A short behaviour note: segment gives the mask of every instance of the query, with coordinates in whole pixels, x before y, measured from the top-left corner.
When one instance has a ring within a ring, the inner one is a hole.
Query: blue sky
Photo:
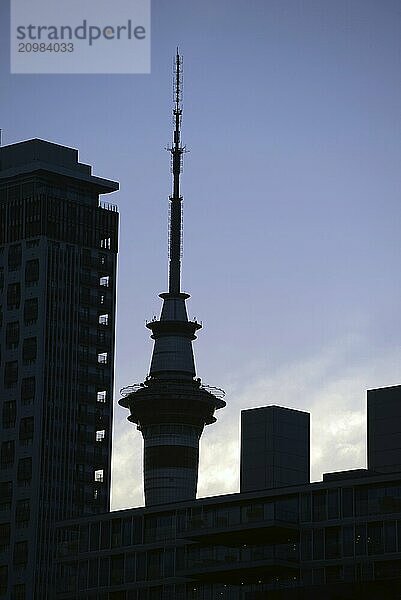
[[[183,140],[191,151],[185,155],[182,189],[184,196],[184,248],[183,289],[190,291],[189,314],[203,320],[204,326],[195,345],[198,374],[206,382],[227,389],[227,405],[216,424],[206,429],[201,450],[200,496],[238,490],[240,409],[273,403],[312,411],[313,479],[319,479],[323,471],[365,465],[365,389],[401,383],[400,269],[401,45],[401,4],[392,0],[239,0],[233,1],[152,0],[152,72],[148,75],[9,75],[9,14],[5,2],[1,7],[1,122],[4,144],[36,136],[80,149],[80,160],[92,164],[95,174],[121,181],[121,191],[109,199],[120,207],[121,219],[118,296],[116,388],[142,380],[147,373],[152,345],[143,321],[159,311],[158,293],[167,288],[167,211],[170,182],[169,157],[165,149],[171,138],[171,75],[173,54],[178,43],[184,56],[184,99]],[[115,406],[113,508],[142,504],[141,436],[126,420],[125,410]]]

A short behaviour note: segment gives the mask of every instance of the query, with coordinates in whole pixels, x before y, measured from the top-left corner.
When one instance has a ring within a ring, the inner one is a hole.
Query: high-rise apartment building
[[[0,148],[0,318],[1,322],[0,427],[0,598],[45,600],[49,597],[44,582],[52,555],[51,524],[63,518],[109,511],[116,272],[116,259],[118,239],[118,214],[115,206],[99,203],[99,196],[118,190],[118,183],[91,175],[91,166],[79,163],[77,150],[36,139]]]

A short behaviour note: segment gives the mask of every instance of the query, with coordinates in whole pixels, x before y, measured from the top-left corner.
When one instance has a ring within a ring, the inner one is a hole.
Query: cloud
[[[115,425],[113,440],[112,467],[112,510],[115,510],[144,505],[142,473],[143,452],[142,447],[142,437],[140,433],[133,424],[125,420],[118,420]]]

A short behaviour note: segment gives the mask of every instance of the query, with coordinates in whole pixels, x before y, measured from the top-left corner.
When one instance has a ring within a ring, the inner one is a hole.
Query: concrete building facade
[[[401,385],[368,390],[367,407],[368,447],[368,468],[380,472],[401,472]]]
[[[269,406],[241,411],[241,452],[240,475],[240,492],[247,492],[299,484],[308,483],[310,479],[310,413],[290,409],[278,406]]]
[[[51,525],[60,519],[109,511],[110,505],[110,479],[116,273],[116,258],[118,239],[118,214],[114,206],[100,204],[98,196],[118,190],[118,183],[92,176],[90,166],[79,163],[77,150],[35,139],[0,148],[0,316],[1,322],[0,419],[0,597],[16,600],[48,599],[46,580],[53,555]]]

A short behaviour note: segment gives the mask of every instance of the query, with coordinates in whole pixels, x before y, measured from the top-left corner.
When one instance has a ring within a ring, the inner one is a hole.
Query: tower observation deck
[[[195,320],[191,321],[187,317],[186,301],[190,296],[181,290],[182,220],[182,197],[180,191],[180,178],[185,147],[181,143],[182,93],[182,60],[177,48],[174,73],[174,98],[173,115],[174,127],[172,143],[168,149],[171,153],[173,182],[170,203],[168,292],[160,294],[163,302],[160,318],[147,323],[154,344],[149,373],[144,382],[122,389],[119,404],[130,410],[129,421],[136,423],[144,438],[144,488],[146,505],[152,505],[194,499],[196,495],[199,459],[199,442],[204,426],[215,422],[214,411],[225,406],[223,390],[203,385],[196,375],[192,343],[202,325]]]

